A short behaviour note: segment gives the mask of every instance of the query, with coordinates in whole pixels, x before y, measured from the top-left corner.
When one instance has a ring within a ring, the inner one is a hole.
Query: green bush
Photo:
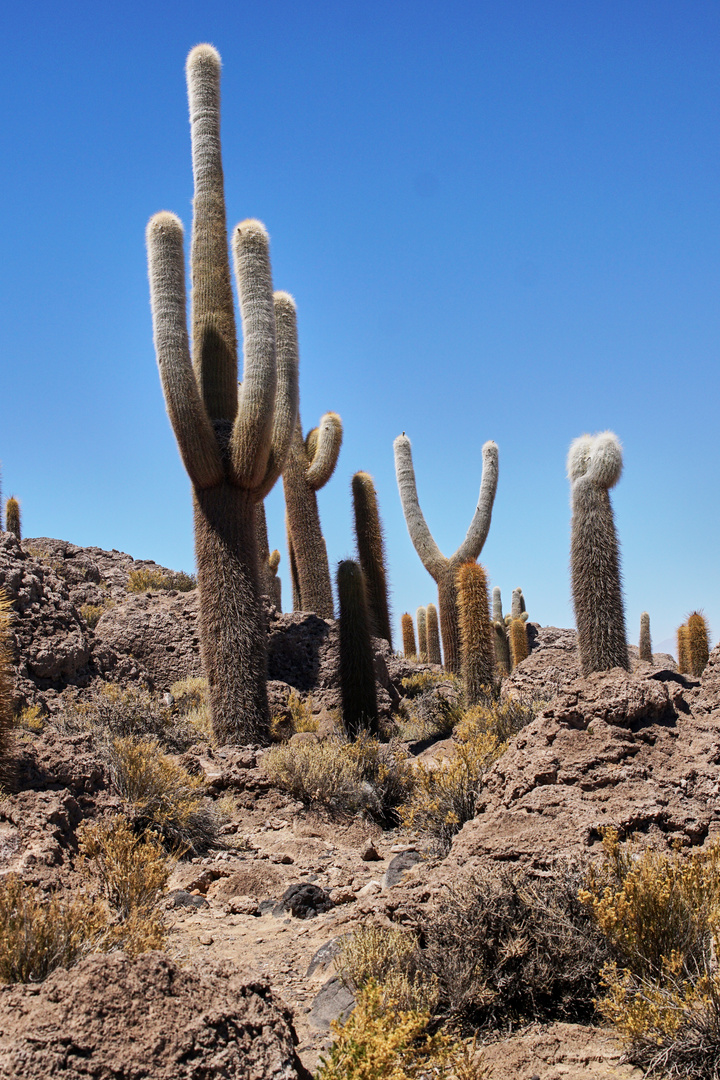
[[[173,590],[183,592],[191,591],[197,587],[197,581],[195,575],[189,575],[184,572],[163,571],[159,569],[140,568],[130,572],[127,584],[127,591],[133,593],[161,590]]]

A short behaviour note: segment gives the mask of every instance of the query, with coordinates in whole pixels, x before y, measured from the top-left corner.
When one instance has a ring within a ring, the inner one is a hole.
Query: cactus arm
[[[244,348],[243,380],[239,393],[238,407],[230,443],[233,477],[238,486],[251,490],[259,488],[265,476],[270,451],[277,380],[275,353],[275,320],[268,234],[260,221],[246,220],[234,229],[233,248],[237,285],[242,315]]]
[[[404,515],[409,535],[417,553],[426,569],[435,580],[447,561],[432,537],[419,504],[412,458],[410,440],[403,434],[394,439],[394,448],[396,476]]]
[[[191,251],[192,283],[193,363],[197,380],[210,420],[234,421],[237,410],[237,340],[227,243],[227,234],[220,138],[220,56],[212,46],[204,44],[195,47],[188,56],[186,70],[189,103],[194,181],[194,208]]]
[[[277,385],[270,452],[263,481],[258,494],[261,499],[270,491],[282,472],[289,450],[298,415],[299,401],[298,381],[299,359],[295,302],[290,294],[283,292],[275,292],[274,297],[276,336]]]
[[[321,419],[318,429],[311,434],[314,438],[308,437],[308,448],[310,459],[310,464],[306,473],[306,480],[312,491],[317,491],[327,483],[335,470],[341,446],[343,431],[341,418],[335,413],[327,412]]]
[[[186,317],[185,278],[182,225],[175,215],[163,212],[153,216],[146,229],[154,337],[157,359],[167,410],[184,465],[194,485],[200,489],[214,486],[223,480],[224,471],[214,432],[200,395],[190,359]]]
[[[493,441],[488,441],[482,447],[483,469],[477,507],[465,539],[452,558],[455,565],[476,560],[481,552],[488,535],[498,480],[498,447]]]

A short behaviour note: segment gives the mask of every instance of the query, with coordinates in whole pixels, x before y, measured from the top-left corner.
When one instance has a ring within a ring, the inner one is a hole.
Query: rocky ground
[[[664,844],[702,845],[720,831],[720,647],[714,651],[701,681],[678,675],[671,657],[655,656],[652,666],[633,660],[634,673],[610,672],[580,679],[573,631],[534,626],[531,654],[506,682],[502,693],[545,699],[547,705],[517,737],[489,774],[480,814],[460,831],[445,858],[434,852],[428,838],[358,820],[336,821],[274,789],[263,769],[263,749],[195,747],[183,760],[204,776],[213,797],[234,796],[220,848],[175,865],[164,904],[170,932],[168,956],[152,953],[131,961],[118,954],[89,958],[69,972],[58,971],[41,986],[0,988],[0,1076],[114,1076],[112,1056],[127,1062],[127,1077],[305,1077],[329,1042],[329,1024],[353,1005],[332,964],[340,939],[359,925],[417,926],[452,884],[489,865],[514,865],[541,876],[563,859],[583,863],[597,851],[604,826],[642,833]],[[79,822],[122,808],[91,734],[67,732],[59,721],[68,702],[89,697],[104,681],[166,692],[175,681],[200,672],[193,592],[126,593],[130,571],[155,564],[135,563],[129,556],[45,539],[22,541],[0,533],[0,582],[15,601],[17,707],[36,706],[47,718],[32,730],[19,729],[8,793],[0,802],[0,875],[13,872],[51,892],[70,894],[79,887],[75,868]],[[621,1048],[608,1031],[557,1022],[516,1032],[485,1047],[485,1059],[495,1080],[566,1080],[640,1076],[621,1060]],[[310,615],[282,615],[268,607],[271,700],[281,716],[291,689],[311,698],[321,723],[338,704],[336,626]],[[377,642],[376,667],[383,711],[388,717],[403,693],[401,678],[415,669]],[[437,760],[454,753],[451,739],[431,747],[409,746],[410,753]],[[104,608],[93,629],[80,612],[85,603]]]

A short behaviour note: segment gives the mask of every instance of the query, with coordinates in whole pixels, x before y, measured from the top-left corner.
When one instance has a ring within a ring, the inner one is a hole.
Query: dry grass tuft
[[[130,572],[127,584],[127,592],[138,593],[149,591],[170,590],[185,592],[191,591],[197,587],[196,577],[183,572],[164,572],[160,570],[154,570],[147,568],[140,568]]]

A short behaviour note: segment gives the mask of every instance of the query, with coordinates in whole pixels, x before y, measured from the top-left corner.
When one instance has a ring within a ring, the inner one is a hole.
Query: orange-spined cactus
[[[457,570],[457,589],[462,648],[462,673],[464,684],[466,705],[473,706],[480,701],[488,686],[492,686],[494,675],[494,651],[489,611],[487,580],[484,568],[479,564],[469,561]]]

